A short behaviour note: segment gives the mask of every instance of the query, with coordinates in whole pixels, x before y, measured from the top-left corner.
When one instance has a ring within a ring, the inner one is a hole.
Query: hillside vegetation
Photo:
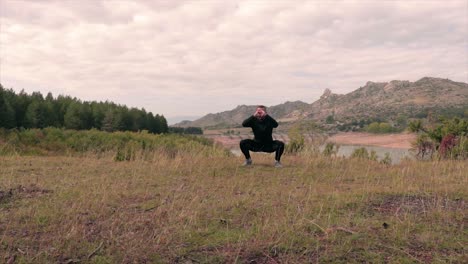
[[[50,127],[43,129],[32,129],[12,130],[0,129],[0,155],[17,155],[22,156],[27,155],[56,156],[60,155],[81,156],[93,155],[97,157],[114,155],[116,161],[127,160],[134,160],[139,158],[150,159],[157,155],[165,155],[174,156],[179,153],[188,152],[188,153],[195,152],[205,153],[210,152],[226,152],[226,150],[216,146],[209,140],[205,138],[185,135],[167,134],[154,135],[144,131],[136,133],[134,132],[106,132],[93,129],[84,131],[69,130]]]

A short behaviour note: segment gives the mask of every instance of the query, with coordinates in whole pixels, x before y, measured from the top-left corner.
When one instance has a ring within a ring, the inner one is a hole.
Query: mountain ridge
[[[399,115],[413,116],[423,113],[429,109],[468,108],[468,84],[435,77],[424,77],[414,82],[403,80],[394,80],[387,82],[375,82],[369,81],[364,85],[353,91],[346,94],[336,94],[327,88],[319,99],[311,103],[307,103],[299,100],[286,102],[281,104],[268,107],[268,113],[281,122],[294,122],[300,120],[312,120],[319,123],[327,123],[327,118],[344,123],[359,120],[373,119],[378,120],[394,119]],[[193,121],[184,121],[175,125],[183,127],[194,126],[205,128],[226,128],[240,126],[241,122],[255,111],[256,105],[238,105],[236,108],[217,113],[211,113]]]

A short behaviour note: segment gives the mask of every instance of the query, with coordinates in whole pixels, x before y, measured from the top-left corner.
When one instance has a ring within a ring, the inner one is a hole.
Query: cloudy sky
[[[425,76],[447,78],[468,83],[468,0],[380,1],[365,0],[345,1],[302,1],[298,0],[278,1],[149,1],[99,0],[39,1],[1,0],[0,5],[0,81],[3,86],[17,90],[49,92],[74,96],[86,100],[108,100],[162,114],[170,119],[181,116],[197,116],[231,109],[242,104],[260,104],[271,105],[298,100],[313,102],[328,88],[337,93],[346,93],[361,87],[368,81],[389,81],[394,79],[415,81]]]

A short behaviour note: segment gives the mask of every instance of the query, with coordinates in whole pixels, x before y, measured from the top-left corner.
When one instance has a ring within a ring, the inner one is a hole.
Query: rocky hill
[[[425,115],[429,112],[436,112],[444,110],[459,110],[468,109],[468,84],[439,78],[425,77],[415,82],[397,80],[379,83],[369,81],[363,86],[352,92],[343,95],[335,94],[327,88],[320,99],[310,104],[299,101],[291,102],[269,107],[268,112],[278,120],[284,122],[294,122],[298,120],[313,120],[319,123],[331,122],[346,123],[358,120],[394,120],[399,115],[410,117]],[[214,114],[209,114],[197,120],[180,122],[177,126],[195,126],[207,128],[222,128],[239,126],[243,120],[254,112],[256,106],[241,105],[232,110]]]
[[[320,99],[310,105],[305,114],[307,118],[320,121],[324,121],[329,116],[333,116],[335,120],[339,120],[343,122],[350,119],[373,119],[390,120],[398,115],[415,116],[419,114],[423,114],[430,109],[434,111],[443,109],[468,107],[468,84],[464,83],[455,82],[445,79],[425,77],[415,82],[403,81],[393,81],[386,83],[381,83],[367,82],[365,86],[345,95],[339,95],[326,91]]]
[[[257,105],[240,105],[231,110],[213,114],[209,114],[201,118],[194,121],[184,121],[177,124],[174,126],[186,127],[190,126],[208,128],[223,128],[239,126],[246,118],[254,113]],[[286,102],[279,105],[268,107],[268,113],[279,120],[290,121],[297,119],[310,105],[300,101],[293,102]]]

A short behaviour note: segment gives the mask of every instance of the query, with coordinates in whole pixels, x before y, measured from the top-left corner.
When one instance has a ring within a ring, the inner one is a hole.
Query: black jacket
[[[243,121],[242,126],[245,127],[251,127],[253,131],[254,135],[254,139],[256,142],[263,143],[269,143],[273,142],[272,133],[274,128],[278,127],[278,125],[277,121],[268,115],[267,114],[263,120],[258,119],[252,115],[250,117]]]

